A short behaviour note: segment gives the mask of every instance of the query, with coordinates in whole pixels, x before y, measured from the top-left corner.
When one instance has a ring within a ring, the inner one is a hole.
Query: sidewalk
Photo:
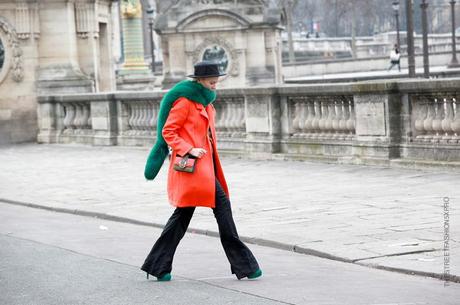
[[[253,242],[348,261],[354,261],[360,264],[441,276],[444,271],[444,197],[449,197],[449,273],[460,277],[460,215],[458,203],[460,196],[460,173],[452,172],[412,170],[288,161],[264,161],[244,160],[233,157],[223,157],[222,161],[229,188],[234,215],[240,235]],[[166,197],[167,160],[155,181],[146,182],[142,172],[149,148],[99,147],[68,145],[30,145],[0,147],[0,201],[11,201],[34,204],[52,208],[84,211],[126,218],[160,225],[165,224],[172,212]],[[198,208],[189,228],[215,235],[217,228],[211,209]]]

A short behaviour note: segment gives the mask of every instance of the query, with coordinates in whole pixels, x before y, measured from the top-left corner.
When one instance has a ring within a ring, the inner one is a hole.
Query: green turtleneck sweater
[[[168,92],[163,98],[160,103],[160,109],[158,114],[157,127],[157,136],[156,141],[149,155],[145,166],[144,175],[147,180],[153,180],[156,176],[161,168],[169,152],[168,150],[168,146],[163,137],[162,131],[173,104],[179,97],[184,97],[194,102],[199,103],[206,107],[208,105],[214,102],[216,95],[215,91],[209,89],[195,81],[185,80],[178,83],[172,88]]]

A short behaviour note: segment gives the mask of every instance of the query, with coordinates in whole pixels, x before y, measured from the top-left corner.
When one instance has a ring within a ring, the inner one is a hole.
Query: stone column
[[[140,89],[139,86],[145,87],[148,82],[153,80],[152,77],[151,72],[144,60],[143,32],[142,25],[142,6],[139,0],[124,0],[120,2],[121,7],[122,27],[123,36],[122,40],[124,59],[122,67],[119,71],[119,75],[121,78],[121,83],[118,84],[121,89]]]

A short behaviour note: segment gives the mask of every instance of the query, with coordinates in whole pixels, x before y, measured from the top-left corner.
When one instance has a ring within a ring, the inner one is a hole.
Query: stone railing
[[[458,144],[460,139],[460,100],[459,102],[460,93],[455,94],[441,95],[440,96],[432,95],[410,95],[412,110],[411,123],[414,128],[414,132],[411,139],[414,142],[425,143]]]
[[[355,122],[353,104],[353,96],[329,96],[327,97],[289,97],[289,103],[290,113],[292,113],[292,124],[293,130],[292,138],[322,139],[353,140],[355,130],[354,126]]]
[[[392,162],[441,161],[460,162],[460,97],[458,91],[460,80],[454,79],[437,80],[411,80],[366,82],[350,84],[291,85],[287,86],[228,89],[219,90],[217,99],[214,103],[216,110],[216,125],[219,150],[223,153],[231,153],[257,158],[315,159],[354,163],[386,164]],[[150,146],[155,142],[157,118],[160,102],[164,92],[119,92],[106,94],[89,94],[46,96],[39,98],[39,127],[38,143],[82,143],[102,145]]]

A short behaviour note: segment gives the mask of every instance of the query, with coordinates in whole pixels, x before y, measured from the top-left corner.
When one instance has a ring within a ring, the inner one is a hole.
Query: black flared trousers
[[[237,231],[233,218],[230,201],[217,179],[215,180],[215,208],[212,209],[217,222],[219,231],[220,239],[226,255],[230,263],[232,273],[236,275],[238,279],[246,277],[257,270],[259,266],[254,256],[247,246],[240,240]],[[177,208],[169,219],[161,235],[154,245],[141,268],[144,271],[154,276],[158,277],[171,272],[173,259],[177,246],[184,235],[188,227],[196,207],[185,207],[183,208]]]

